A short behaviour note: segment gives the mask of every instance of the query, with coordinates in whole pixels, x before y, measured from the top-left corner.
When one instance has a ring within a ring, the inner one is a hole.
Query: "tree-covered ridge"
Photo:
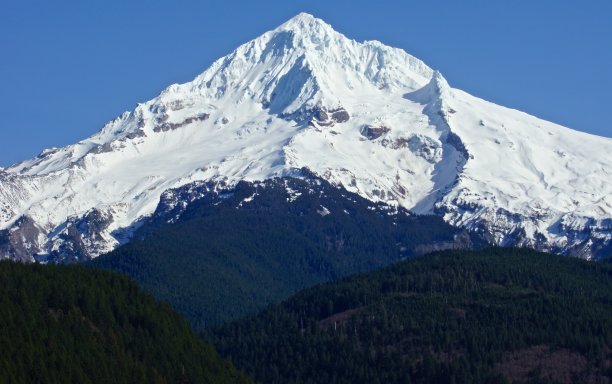
[[[256,316],[221,327],[211,335],[218,350],[262,383],[504,383],[512,382],[609,383],[612,379],[612,266],[517,249],[489,249],[481,251],[447,251],[400,263],[385,269],[308,289]]]
[[[202,198],[190,204],[177,221],[175,209],[161,210],[154,219],[142,227],[132,242],[93,261],[93,265],[126,273],[159,298],[170,303],[200,330],[259,311],[270,303],[280,301],[303,288],[349,275],[382,267],[405,258],[441,248],[474,246],[479,240],[458,229],[451,227],[438,217],[409,215],[406,211],[391,212],[387,206],[373,203],[359,196],[334,187],[324,180],[313,178],[300,179],[287,177],[252,183],[241,182],[235,188],[215,193],[207,191]],[[174,219],[172,224],[165,222],[169,218]]]
[[[166,304],[160,304],[127,278],[113,273],[79,266],[22,265],[4,261],[0,263],[0,382],[7,383],[248,383],[248,379],[225,360],[221,359],[211,346],[201,341],[185,321]]]

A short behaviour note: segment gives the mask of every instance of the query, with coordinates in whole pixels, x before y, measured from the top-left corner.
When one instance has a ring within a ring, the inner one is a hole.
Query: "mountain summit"
[[[611,250],[612,224],[612,140],[575,131],[485,101],[450,87],[442,75],[408,53],[376,41],[356,42],[339,33],[320,19],[303,13],[219,59],[190,83],[171,85],[156,98],[140,105],[105,125],[100,132],[74,145],[46,150],[37,157],[0,170],[0,251],[3,257],[24,260],[59,260],[69,253],[79,259],[95,257],[130,239],[131,232],[154,212],[164,191],[200,181],[227,186],[242,180],[256,181],[278,176],[300,176],[302,168],[370,200],[404,207],[416,213],[441,215],[448,223],[479,232],[494,244],[527,246],[591,259]]]

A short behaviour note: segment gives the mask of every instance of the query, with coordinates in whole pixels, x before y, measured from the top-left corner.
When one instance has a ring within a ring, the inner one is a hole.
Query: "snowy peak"
[[[452,91],[446,80],[439,71],[435,70],[432,76],[427,84],[421,88],[405,95],[406,98],[415,102],[426,105],[429,104],[439,104],[443,101],[441,100],[449,97]]]
[[[294,42],[299,42],[299,45],[306,47],[310,44],[315,47],[320,47],[325,42],[342,36],[331,27],[330,25],[308,13],[300,13],[273,30],[273,33],[284,32],[290,32],[295,37]]]
[[[333,28],[322,20],[306,12],[300,12],[298,14],[279,26],[276,30],[311,30],[317,28],[324,28],[330,31],[333,31]]]
[[[612,185],[607,181],[612,173],[612,140],[584,134],[484,101],[450,86],[441,74],[402,50],[374,41],[356,42],[311,15],[301,13],[284,24],[244,44],[218,60],[191,82],[171,85],[159,95],[105,125],[100,132],[71,146],[46,150],[36,157],[0,171],[0,256],[26,260],[79,260],[94,257],[129,240],[133,230],[150,218],[166,191],[205,182],[211,191],[246,181],[265,180],[281,176],[300,176],[304,170],[371,201],[405,208],[421,214],[437,214],[453,225],[479,232],[494,244],[527,246],[585,257],[596,257],[612,248]],[[189,203],[177,200],[179,207]]]
[[[339,103],[338,94],[363,88],[417,90],[431,78],[432,70],[419,60],[400,50],[387,47],[378,42],[358,43],[333,30],[328,24],[308,14],[300,14],[279,27],[243,45],[227,56],[214,63],[212,67],[201,75],[193,83],[171,87],[169,91],[193,90],[194,85],[204,96],[222,98],[231,89],[238,90],[271,108],[273,112],[281,114],[292,114],[303,108],[311,108],[317,105],[337,107]]]

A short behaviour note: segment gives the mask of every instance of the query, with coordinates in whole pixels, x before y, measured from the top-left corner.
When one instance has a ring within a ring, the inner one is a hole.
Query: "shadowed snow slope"
[[[162,192],[198,181],[235,185],[239,180],[261,180],[276,176],[299,175],[302,168],[369,199],[399,205],[419,213],[439,214],[452,224],[480,232],[496,244],[528,246],[585,257],[596,257],[609,249],[612,223],[612,140],[581,133],[479,99],[449,86],[443,76],[407,53],[374,41],[356,42],[333,30],[330,26],[308,14],[300,14],[283,25],[235,49],[189,83],[170,86],[157,97],[108,123],[99,133],[76,144],[44,151],[38,156],[0,171],[0,251],[4,257],[19,259],[77,260],[94,257],[128,240],[132,230],[154,212]]]

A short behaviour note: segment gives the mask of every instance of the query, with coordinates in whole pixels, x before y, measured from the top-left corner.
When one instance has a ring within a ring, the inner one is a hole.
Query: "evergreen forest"
[[[200,331],[255,313],[269,304],[281,301],[300,290],[323,282],[336,280],[351,274],[373,270],[438,248],[482,246],[483,242],[476,237],[446,224],[440,217],[411,215],[405,211],[389,212],[384,204],[377,204],[333,186],[321,179],[276,178],[257,185],[241,181],[234,189],[216,194],[208,193],[188,206],[178,220],[168,223],[168,216],[174,217],[174,213],[161,215],[140,229],[134,240],[110,253],[94,259],[90,265],[127,274],[159,299],[168,302]],[[294,200],[287,195],[288,189],[293,191]]]
[[[214,349],[191,330],[190,325],[166,304],[159,303],[129,279],[114,273],[78,266],[27,265],[4,261],[0,265],[0,382],[5,383],[204,383],[249,383],[249,379],[216,353]]]
[[[348,278],[339,282],[324,284],[301,292],[279,305],[273,305],[258,315],[223,326],[208,334],[220,352],[261,383],[609,383],[612,379],[612,265],[539,253],[531,250],[494,248],[478,251],[446,251],[403,262],[381,270]]]

